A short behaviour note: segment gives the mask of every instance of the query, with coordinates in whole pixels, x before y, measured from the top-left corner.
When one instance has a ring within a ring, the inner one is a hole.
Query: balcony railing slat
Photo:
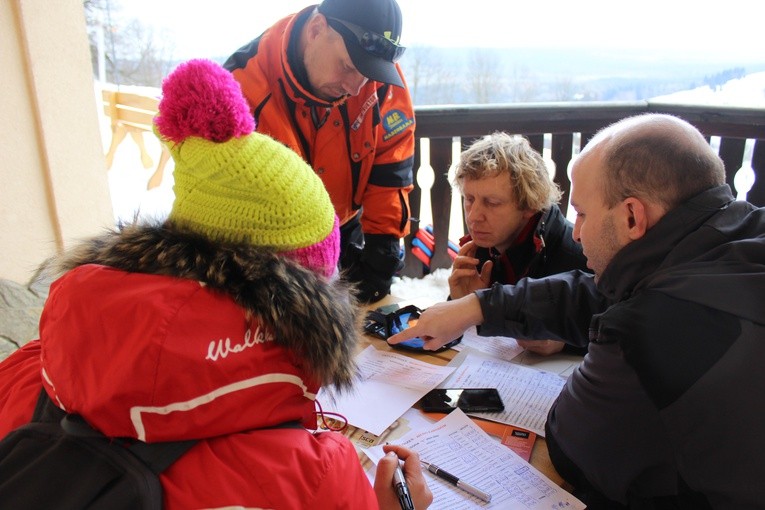
[[[474,105],[428,106],[418,107],[415,111],[418,137],[482,136],[493,131],[506,131],[510,133],[535,134],[554,133],[570,133],[582,131],[595,131],[628,115],[633,115],[647,111],[647,102],[603,102],[601,103],[529,103],[505,105]]]
[[[755,140],[755,144],[751,161],[751,165],[755,173],[756,179],[753,186],[749,191],[747,195],[747,200],[756,205],[761,206],[765,206],[765,139]]]
[[[421,145],[419,142],[415,144],[415,150],[413,166],[414,189],[409,193],[410,215],[411,220],[410,225],[410,234],[404,238],[405,254],[404,263],[404,267],[401,271],[402,275],[413,276],[422,276],[423,268],[423,264],[415,257],[411,253],[411,242],[419,227],[419,221],[421,209],[421,198],[422,194],[421,189],[417,184],[417,174],[421,166]]]
[[[567,167],[572,157],[573,149],[573,134],[554,134],[552,138],[551,153],[552,160],[555,162],[556,168],[554,179],[558,184],[563,194],[560,201],[560,208],[564,215],[566,214],[568,205],[571,186],[567,173]]]
[[[735,195],[737,191],[734,182],[735,174],[742,166],[746,140],[739,138],[728,138],[726,137],[721,139],[718,154],[723,161],[725,167],[726,177],[726,181]]]
[[[525,136],[529,141],[530,145],[538,152],[543,155],[544,149],[544,134],[530,134]]]
[[[607,125],[627,116],[648,112],[673,114],[693,124],[707,135],[765,139],[765,116],[762,108],[750,108],[714,106],[679,105],[639,101],[635,102],[553,103],[525,103],[521,104],[422,106],[416,108],[417,137],[481,136],[501,129],[513,133],[537,134],[541,133],[594,132]]]
[[[720,106],[676,105],[657,103],[649,103],[649,111],[657,113],[666,113],[678,116],[694,125],[705,135],[744,138],[765,138],[765,111],[761,108],[749,108]]]
[[[450,267],[452,261],[447,252],[451,205],[451,188],[447,178],[447,172],[451,163],[452,155],[452,139],[439,138],[431,140],[430,161],[435,173],[435,181],[431,190],[431,201],[433,220],[433,233],[435,240],[435,247],[431,262],[431,269]]]

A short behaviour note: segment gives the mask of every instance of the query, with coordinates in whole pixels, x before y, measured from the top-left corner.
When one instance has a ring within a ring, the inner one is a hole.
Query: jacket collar
[[[687,238],[711,217],[726,207],[735,200],[728,186],[724,185],[704,191],[665,214],[642,238],[623,247],[613,258],[599,279],[597,286],[599,291],[610,300],[621,301],[647,283],[646,278],[657,272],[660,268],[683,261],[683,251],[678,251],[674,257],[673,252],[679,243]]]
[[[133,273],[161,275],[201,282],[206,286],[227,295],[248,313],[256,316],[273,331],[277,343],[297,353],[321,384],[335,384],[341,389],[350,387],[357,373],[352,356],[361,337],[362,313],[346,282],[340,279],[330,282],[284,257],[280,257],[265,249],[250,246],[215,243],[202,236],[177,230],[171,223],[159,224],[129,225],[118,231],[112,231],[83,243],[53,260],[46,269],[53,276],[86,264],[98,264]]]

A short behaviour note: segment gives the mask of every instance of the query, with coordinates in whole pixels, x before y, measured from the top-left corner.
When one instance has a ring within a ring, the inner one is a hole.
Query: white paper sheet
[[[352,393],[338,395],[329,388],[322,388],[317,397],[325,410],[342,414],[347,418],[349,423],[377,435],[381,434],[397,419],[401,416],[426,393],[437,386],[450,374],[454,371],[453,367],[439,366],[424,362],[396,353],[380,351],[370,345],[356,357],[362,378],[354,385]]]
[[[585,505],[553,482],[507,447],[494,440],[470,420],[461,410],[457,409],[429,428],[412,432],[391,443],[403,445],[418,452],[422,460],[433,463],[492,496],[491,503],[485,503],[428,472],[424,473],[435,498],[430,508],[441,510],[494,509],[546,510],[554,509],[584,509]],[[365,454],[376,463],[384,454],[380,445],[363,450]]]
[[[544,427],[549,409],[566,381],[557,374],[527,367],[511,362],[494,358],[469,350],[464,350],[453,361],[458,366],[453,374],[441,384],[441,387],[466,388],[471,387],[494,387],[498,389],[506,409],[499,413],[469,413],[472,415],[528,429],[541,436],[545,435]]]
[[[524,351],[514,338],[497,336],[491,337],[482,337],[477,334],[476,326],[474,326],[465,331],[461,342],[454,349],[459,351],[468,348],[489,354],[499,359],[510,361]]]
[[[453,349],[460,351],[467,349],[483,352],[496,358],[532,367],[549,372],[553,372],[567,378],[579,364],[582,359],[581,355],[558,352],[549,356],[540,355],[524,349],[518,344],[515,338],[510,337],[492,336],[484,337],[477,334],[476,326],[473,326],[466,331],[461,342]]]

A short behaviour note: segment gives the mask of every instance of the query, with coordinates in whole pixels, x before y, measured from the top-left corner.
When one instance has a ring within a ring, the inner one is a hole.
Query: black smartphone
[[[389,320],[389,335],[396,334],[416,324],[422,310],[412,305],[396,310],[391,316]],[[419,337],[415,337],[406,341],[396,344],[388,344],[393,348],[418,352],[441,352],[450,348],[460,342],[461,337],[435,350],[429,351],[424,349],[424,341]]]
[[[427,393],[420,401],[420,405],[423,411],[448,413],[458,408],[466,412],[499,412],[504,410],[504,406],[500,394],[496,388],[449,388],[445,389],[434,389]]]

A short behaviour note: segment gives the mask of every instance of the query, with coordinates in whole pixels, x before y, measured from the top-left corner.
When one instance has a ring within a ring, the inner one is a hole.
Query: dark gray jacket
[[[592,277],[576,271],[541,280],[524,280],[516,286],[497,286],[478,293],[484,313],[483,335],[537,335],[592,343],[581,365],[570,378],[548,415],[548,436],[552,441],[551,455],[560,471],[568,471],[561,460],[573,464],[588,483],[607,498],[638,508],[651,508],[657,497],[672,497],[719,509],[764,508],[765,488],[760,479],[765,471],[765,371],[762,366],[765,359],[765,210],[734,199],[727,185],[707,190],[665,215],[645,236],[617,252],[595,287]]]

